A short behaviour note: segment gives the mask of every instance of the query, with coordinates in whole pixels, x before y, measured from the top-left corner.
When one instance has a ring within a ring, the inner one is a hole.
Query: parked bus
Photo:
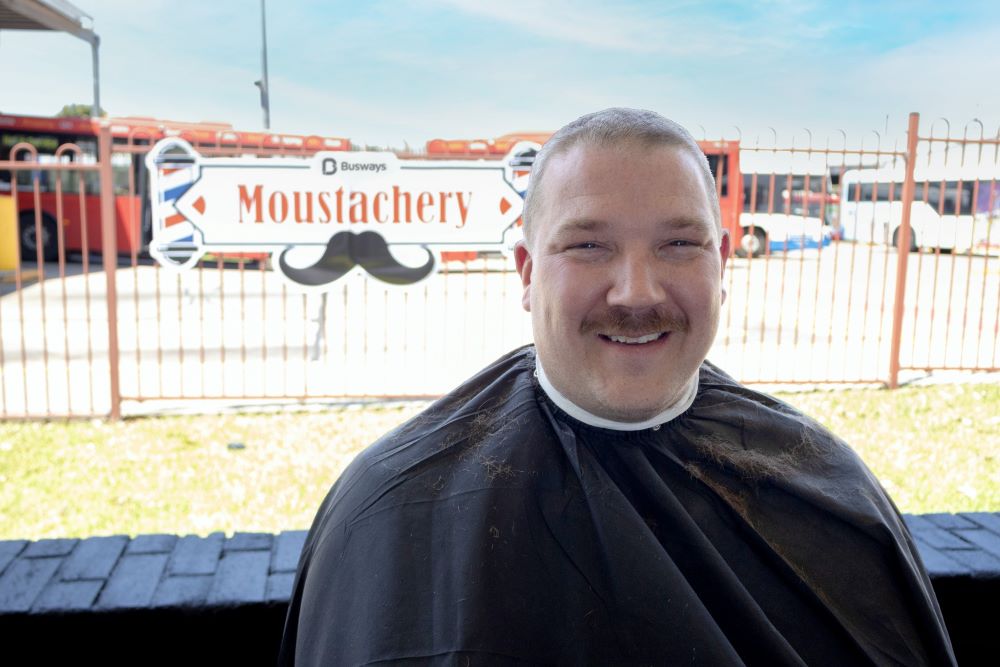
[[[739,222],[743,193],[740,187],[740,142],[727,140],[711,141],[706,140],[697,142],[707,158],[715,179],[720,201],[722,224],[731,234],[733,247],[738,247],[743,233]],[[518,132],[491,139],[459,140],[435,139],[427,142],[425,157],[432,159],[502,159],[512,147],[521,142],[535,143],[539,148],[553,133],[541,132]],[[514,187],[523,194],[527,186],[527,180],[536,150],[514,155],[515,179]]]
[[[996,254],[1000,248],[1000,170],[996,165],[984,168],[954,167],[917,167],[914,174],[915,190],[910,215],[911,231],[909,249],[913,253],[921,248],[981,252]],[[862,243],[898,245],[903,207],[902,202],[904,173],[902,167],[890,168],[849,170],[842,177],[841,225],[844,239]]]
[[[181,136],[204,155],[310,155],[321,150],[349,150],[348,139],[263,132],[241,132],[224,123],[191,123],[136,117],[102,119],[37,117],[0,114],[0,160],[28,161],[36,159],[22,147],[12,156],[13,149],[19,144],[33,147],[39,163],[64,163],[95,164],[98,157],[98,132],[103,125],[109,126],[112,137],[112,165],[117,249],[124,254],[138,254],[146,251],[151,235],[147,190],[148,182],[143,156],[156,141],[167,136]],[[102,242],[99,177],[95,170],[17,170],[12,183],[12,171],[0,170],[0,194],[16,191],[21,257],[29,261],[35,259],[39,246],[46,262],[58,259],[58,224],[63,225],[64,253],[94,252],[100,250]],[[57,179],[62,192],[61,221],[57,201]],[[36,206],[34,182],[37,178],[39,197]],[[82,205],[79,196],[81,178],[83,187]],[[71,143],[76,149],[60,148]]]
[[[743,203],[740,218],[741,240],[734,250],[739,257],[756,256],[769,252],[819,247],[828,243],[835,236],[834,227],[838,199],[823,155],[796,155],[766,151],[744,150],[743,155]]]

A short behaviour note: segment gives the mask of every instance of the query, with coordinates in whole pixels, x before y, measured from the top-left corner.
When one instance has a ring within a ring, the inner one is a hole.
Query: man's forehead
[[[676,179],[690,179],[702,182],[702,174],[697,161],[699,156],[692,155],[690,150],[683,146],[664,144],[648,145],[633,141],[610,145],[590,143],[579,143],[550,157],[546,169],[544,188],[550,187],[550,175],[555,176],[558,188],[573,190],[575,185],[600,189],[627,186],[638,170],[645,174],[650,174],[648,170],[652,163],[661,162],[670,163],[668,168],[658,168],[650,173],[666,183]]]
[[[635,189],[635,197],[647,201],[664,192],[671,192],[692,187],[703,195],[709,206],[712,193],[708,192],[696,157],[683,147],[671,145],[638,146],[609,146],[581,144],[553,156],[546,168],[542,188],[556,194],[560,204],[565,204],[567,198],[586,198],[614,191]]]
[[[543,225],[549,226],[556,220],[577,225],[592,225],[601,221],[579,216],[569,211],[577,205],[587,207],[589,200],[599,200],[603,195],[632,189],[635,202],[649,202],[665,192],[674,190],[680,181],[699,190],[698,205],[685,211],[670,206],[662,212],[662,223],[683,226],[708,226],[717,229],[719,225],[714,208],[714,189],[708,190],[715,182],[697,160],[703,159],[700,152],[696,155],[685,145],[661,143],[648,143],[632,140],[613,144],[582,141],[548,157],[540,189],[545,191],[539,216]],[[658,181],[652,188],[645,176],[652,176]]]

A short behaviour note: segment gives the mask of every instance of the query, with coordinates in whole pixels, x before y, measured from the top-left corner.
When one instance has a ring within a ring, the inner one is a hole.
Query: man
[[[356,665],[399,661],[417,664],[642,664],[771,665],[954,664],[953,654],[937,603],[906,529],[881,487],[850,449],[815,422],[771,397],[745,389],[705,360],[718,326],[729,240],[721,225],[714,180],[697,145],[683,128],[651,112],[612,109],[580,118],[556,133],[537,155],[524,209],[525,239],[515,250],[525,309],[531,313],[535,345],[510,353],[362,453],[337,482],[320,509],[303,550],[285,629],[282,662],[309,665]]]

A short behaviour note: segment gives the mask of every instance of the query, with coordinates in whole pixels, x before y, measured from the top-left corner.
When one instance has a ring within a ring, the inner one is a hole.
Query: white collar
[[[592,426],[622,431],[636,431],[651,428],[657,429],[665,423],[671,421],[689,408],[694,401],[698,387],[698,373],[694,374],[688,384],[686,391],[679,400],[665,410],[649,419],[641,422],[623,422],[611,420],[595,415],[577,405],[562,394],[552,385],[544,371],[540,361],[536,353],[535,358],[536,369],[535,374],[541,387],[548,397],[561,409],[574,418]]]

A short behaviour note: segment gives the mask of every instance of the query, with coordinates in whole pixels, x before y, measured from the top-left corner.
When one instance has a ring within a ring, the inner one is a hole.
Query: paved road
[[[518,276],[495,265],[472,265],[467,269],[444,272],[411,289],[401,290],[358,279],[339,284],[328,296],[298,294],[271,271],[202,269],[176,274],[151,265],[117,270],[121,391],[129,400],[125,411],[157,409],[186,397],[223,396],[227,402],[253,397],[264,402],[287,398],[442,394],[490,360],[530,340],[530,321],[521,308]],[[822,249],[730,262],[725,283],[729,294],[712,360],[747,382],[879,382],[888,376],[896,254],[890,250],[843,244]],[[108,331],[104,273],[83,274],[79,265],[69,265],[66,278],[52,278],[0,297],[0,414],[102,414],[109,410]],[[902,356],[905,366],[999,365],[1000,261],[996,258],[911,255]]]

